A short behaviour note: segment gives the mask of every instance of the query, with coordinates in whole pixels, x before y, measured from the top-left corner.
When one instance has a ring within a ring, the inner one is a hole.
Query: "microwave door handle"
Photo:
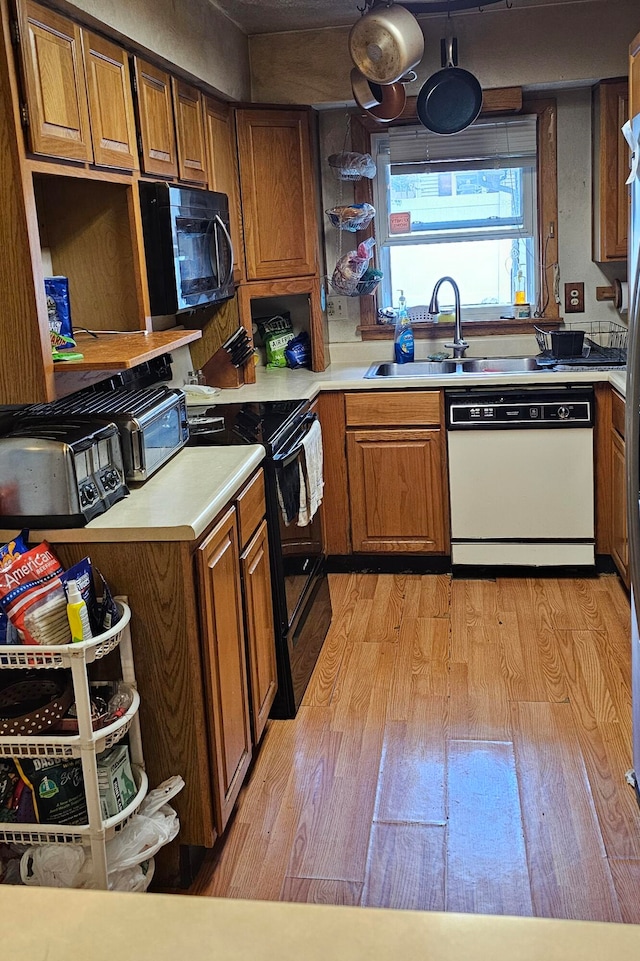
[[[232,240],[229,232],[224,222],[217,213],[214,220],[218,223],[222,230],[226,239],[229,248],[230,258],[230,263],[229,272],[222,286],[227,286],[231,281],[233,277],[234,253]],[[219,262],[218,264],[218,271],[219,269]]]

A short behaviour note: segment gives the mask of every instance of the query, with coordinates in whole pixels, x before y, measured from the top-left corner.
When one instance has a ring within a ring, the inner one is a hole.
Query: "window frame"
[[[536,254],[540,264],[547,263],[546,283],[541,276],[541,289],[548,292],[548,303],[543,315],[529,321],[509,321],[496,319],[487,321],[470,321],[476,334],[531,333],[535,325],[543,321],[546,328],[558,327],[561,322],[559,307],[553,296],[552,266],[558,262],[557,150],[557,103],[553,98],[537,99],[523,98],[520,88],[501,88],[483,92],[483,116],[512,115],[516,113],[536,114],[538,119],[537,136],[538,169],[537,174],[538,208],[538,233]],[[360,297],[360,323],[358,330],[363,340],[389,339],[393,337],[393,327],[376,323],[378,304],[377,294]],[[366,114],[356,111],[351,118],[352,149],[364,153],[371,152],[371,134],[381,132],[381,126]],[[445,337],[453,325],[418,322],[414,324],[414,336],[429,339]],[[373,203],[373,185],[370,180],[364,179],[354,185],[355,202]],[[393,125],[415,125],[419,123],[416,110],[416,98],[409,98],[404,112]],[[375,237],[375,217],[370,226],[356,235],[359,242],[370,236]]]

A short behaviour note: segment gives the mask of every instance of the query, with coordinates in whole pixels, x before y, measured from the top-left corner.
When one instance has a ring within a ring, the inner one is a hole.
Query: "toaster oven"
[[[130,482],[144,482],[186,443],[189,435],[186,402],[184,392],[161,385],[148,388],[134,388],[124,387],[67,397],[48,405],[34,405],[24,410],[23,417],[78,417],[91,423],[113,421],[119,429],[126,480]]]
[[[48,418],[15,424],[11,430],[0,438],[0,517],[4,527],[29,527],[52,528],[83,526],[129,493],[124,478],[124,471],[118,427],[112,423],[93,425],[70,419],[61,422]]]

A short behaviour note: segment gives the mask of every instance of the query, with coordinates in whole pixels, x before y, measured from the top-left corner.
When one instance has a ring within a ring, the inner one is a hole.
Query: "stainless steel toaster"
[[[184,392],[161,385],[147,388],[134,388],[124,387],[71,396],[47,405],[35,405],[26,409],[21,416],[28,418],[39,417],[74,417],[93,424],[112,420],[120,431],[126,480],[131,483],[145,481],[185,444],[189,435],[186,404]]]
[[[113,422],[96,426],[71,419],[61,422],[50,419],[32,420],[17,424],[0,439],[0,520],[5,527],[26,527],[57,528],[83,525],[106,510],[128,493],[124,478],[124,468],[118,428]]]

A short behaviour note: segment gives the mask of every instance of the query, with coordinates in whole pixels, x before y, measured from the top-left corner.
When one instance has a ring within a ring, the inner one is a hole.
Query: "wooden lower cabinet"
[[[352,548],[354,552],[425,552],[444,553],[446,548],[445,492],[443,482],[443,432],[439,429],[383,429],[351,430],[347,431],[347,457],[351,505]]]
[[[206,686],[212,695],[208,702],[210,729],[213,736],[213,759],[212,784],[217,828],[221,832],[225,827],[240,789],[252,756],[248,692],[239,569],[239,557],[235,508],[231,508],[198,549],[198,566],[200,589],[203,660]]]
[[[614,428],[611,433],[612,453],[611,476],[611,553],[623,581],[628,589],[629,585],[629,568],[626,497],[625,446],[625,440]]]
[[[277,673],[275,653],[273,612],[268,538],[266,521],[264,519],[241,556],[241,572],[244,597],[248,669],[250,678],[250,693],[253,742],[257,744],[261,739],[277,689]]]

